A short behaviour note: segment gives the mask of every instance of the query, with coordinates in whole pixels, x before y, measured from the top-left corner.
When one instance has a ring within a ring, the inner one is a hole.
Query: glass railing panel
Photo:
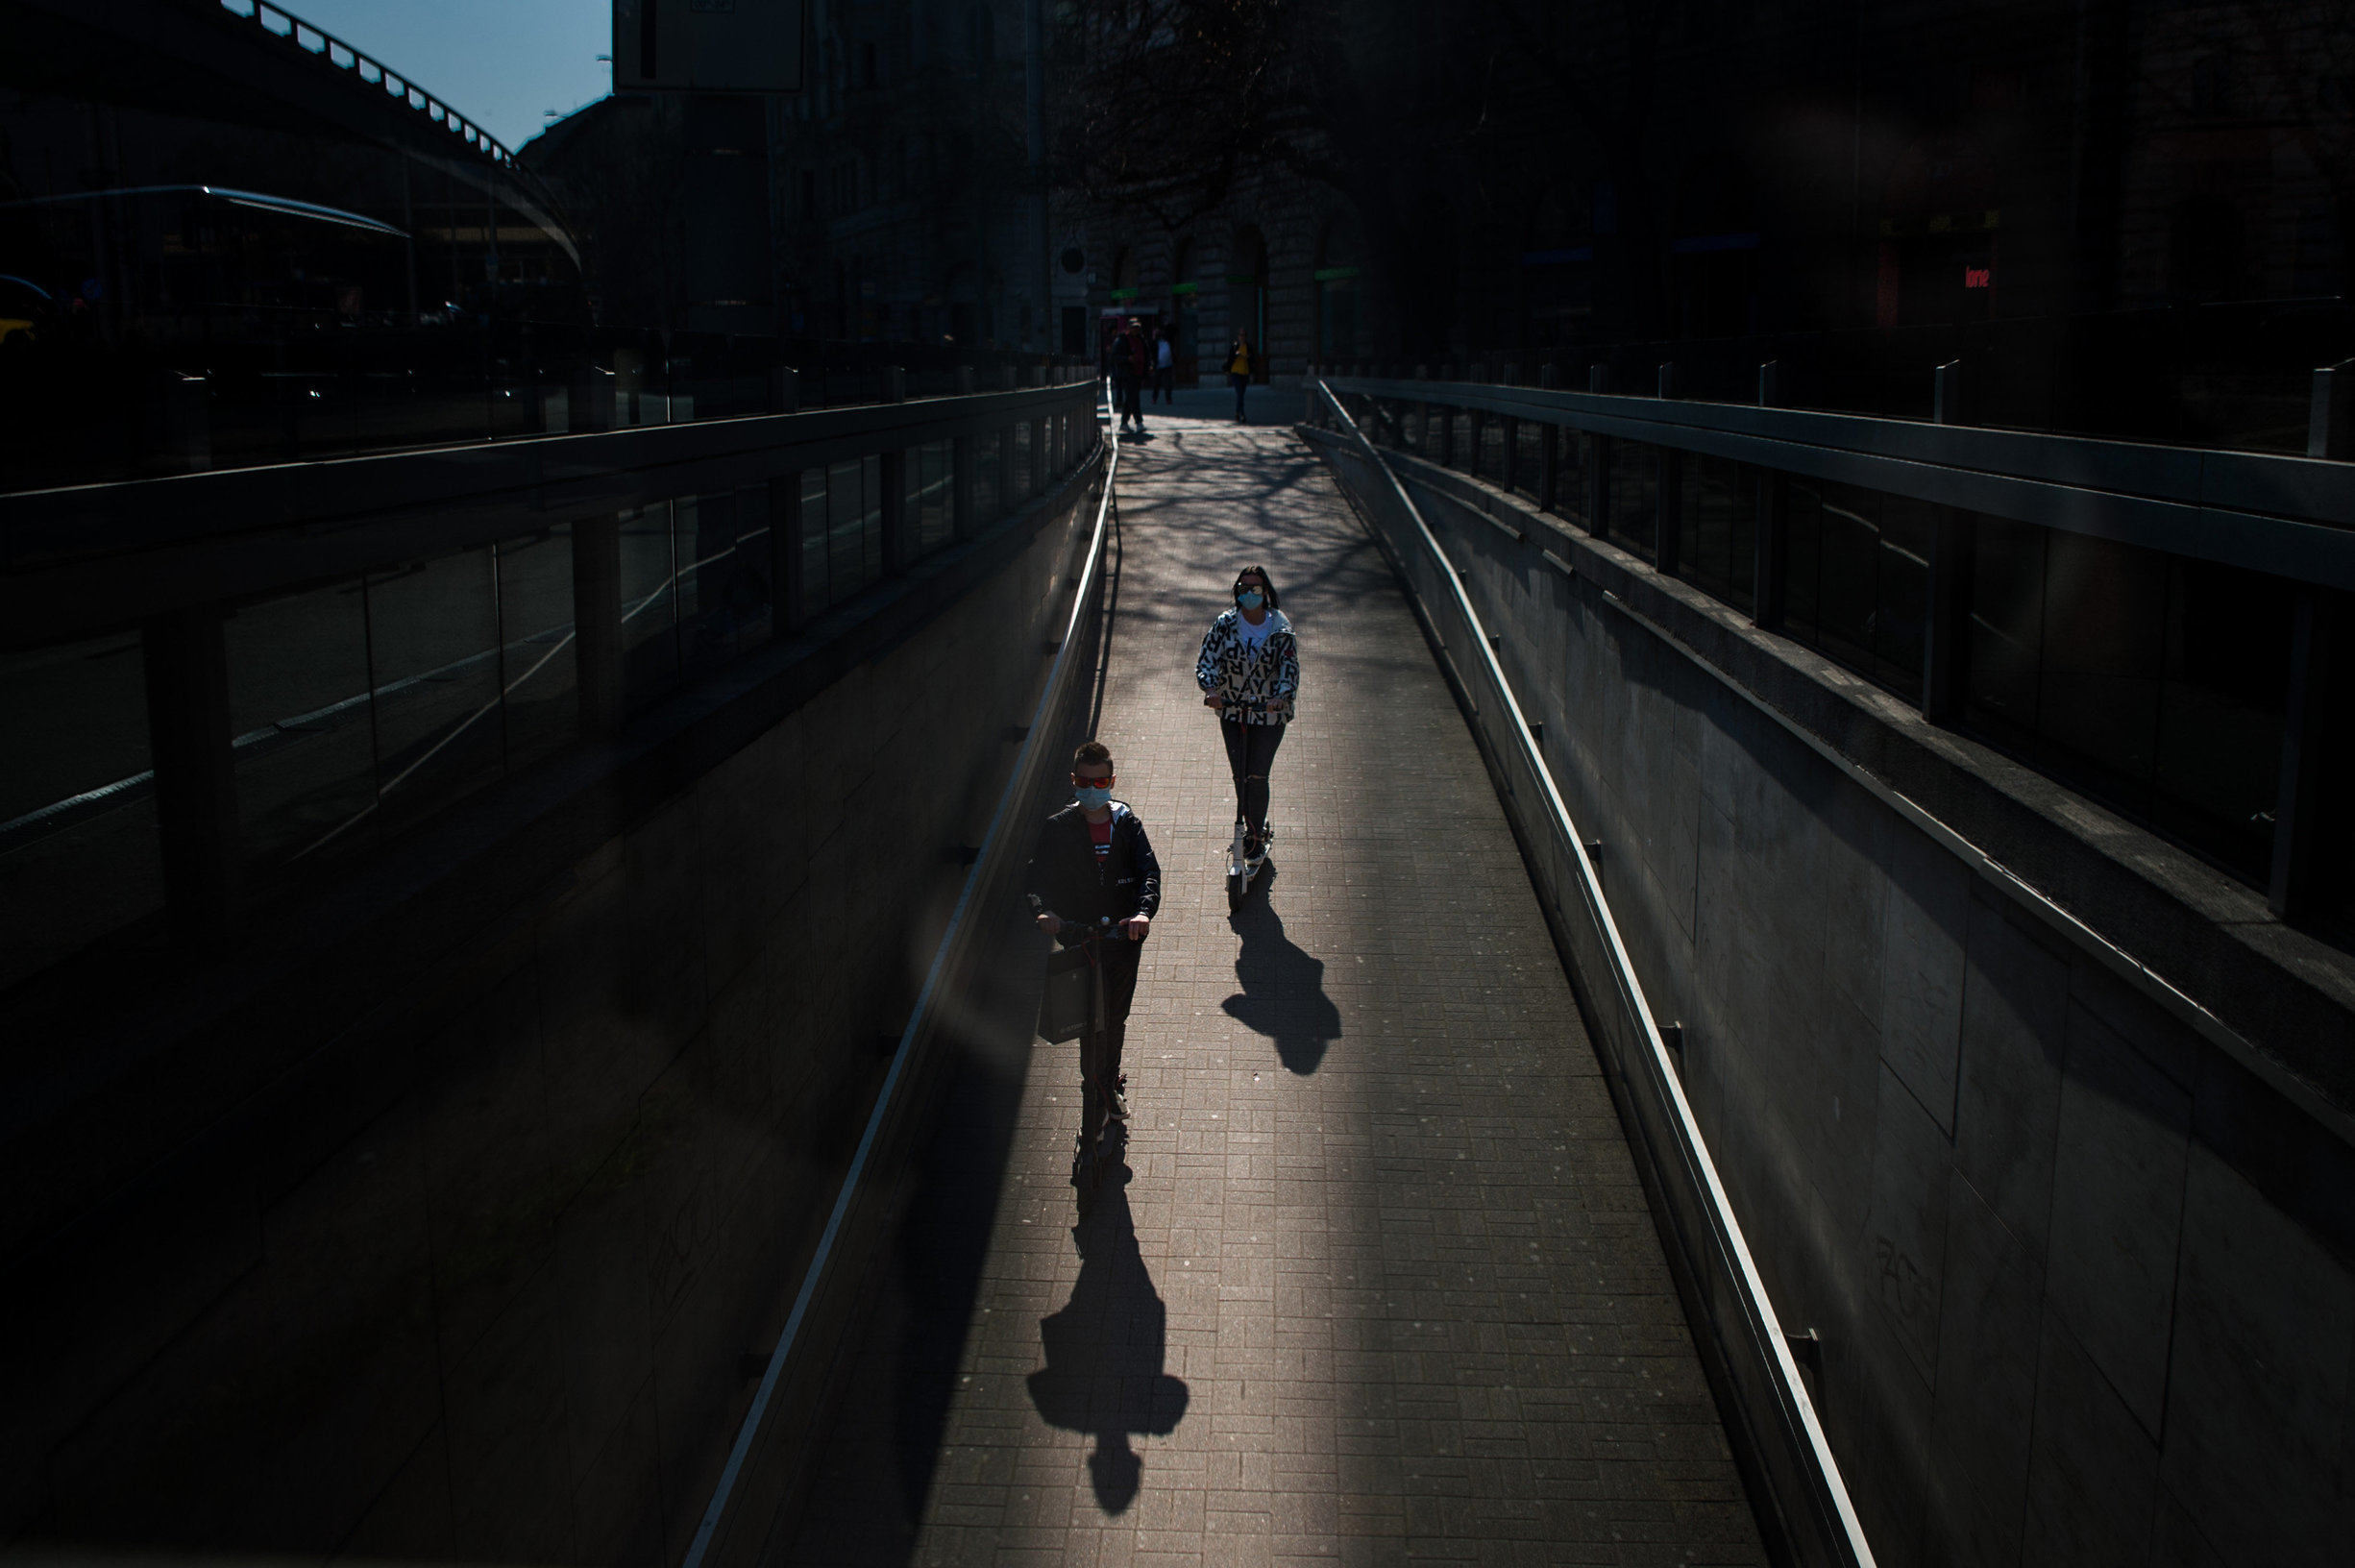
[[[672,523],[673,504],[665,501],[623,514],[620,529],[620,575],[623,659],[627,704],[633,709],[653,701],[676,683],[680,671],[677,593],[678,565]]]
[[[1678,575],[1716,598],[1746,612],[1754,609],[1754,538],[1758,477],[1756,471],[1724,458],[1688,453],[1683,460],[1679,517]],[[1803,546],[1794,533],[1789,543],[1792,562],[1789,594],[1794,617],[1811,618],[1814,588],[1812,570],[1803,564],[1813,560],[1812,534]],[[1803,589],[1802,575],[1809,579]]]
[[[953,536],[953,507],[951,496],[953,470],[953,441],[938,441],[913,449],[907,467],[914,485],[909,513],[915,524],[918,551],[927,554],[947,545]]]
[[[884,573],[883,492],[880,454],[871,454],[858,460],[859,533],[859,582],[862,589],[880,580]]]
[[[521,769],[570,743],[578,732],[577,669],[573,599],[572,528],[561,524],[542,534],[500,542],[496,551],[503,647],[501,674],[504,698],[507,753],[510,767]]]
[[[682,649],[689,671],[724,664],[769,639],[772,624],[768,523],[762,503],[766,490],[748,488],[741,491],[679,499],[673,504],[681,563],[678,592]]]
[[[856,595],[867,582],[866,505],[864,492],[865,463],[854,459],[830,465],[826,472],[826,523],[830,602],[839,602]]]
[[[224,625],[241,850],[247,867],[263,878],[301,867],[324,849],[345,852],[374,841],[378,777],[370,693],[368,601],[364,584],[356,579],[238,606]]]
[[[828,504],[829,475],[823,468],[802,470],[798,513],[801,560],[802,615],[805,620],[820,615],[833,601]]]
[[[367,587],[370,661],[375,683],[375,733],[379,776],[379,805],[387,829],[428,815],[502,774],[506,753],[501,681],[498,588],[493,551],[482,549],[370,576]]]
[[[998,433],[994,431],[973,438],[975,505],[978,521],[984,525],[995,521],[1003,509],[1001,477],[1001,441]]]
[[[0,656],[0,989],[69,956],[90,942],[159,909],[162,899],[141,639],[135,631]]]
[[[1513,475],[1515,491],[1530,499],[1538,499],[1540,488],[1543,439],[1548,427],[1538,420],[1523,419],[1516,423]]]

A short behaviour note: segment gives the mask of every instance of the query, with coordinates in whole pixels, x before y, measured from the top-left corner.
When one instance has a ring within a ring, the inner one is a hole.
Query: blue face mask
[[[1246,590],[1237,594],[1237,602],[1243,610],[1257,610],[1264,601],[1263,596],[1258,592]]]
[[[1111,789],[1107,786],[1091,787],[1087,786],[1074,786],[1074,796],[1079,805],[1088,810],[1100,809],[1109,805],[1111,798]]]

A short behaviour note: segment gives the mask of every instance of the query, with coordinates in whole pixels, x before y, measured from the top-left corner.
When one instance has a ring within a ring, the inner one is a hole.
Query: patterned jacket
[[[1216,618],[1204,639],[1197,665],[1197,682],[1204,693],[1222,692],[1230,703],[1252,703],[1278,698],[1289,704],[1296,699],[1299,681],[1297,642],[1288,621],[1278,611],[1268,611],[1272,624],[1255,650],[1246,647],[1239,630],[1240,611],[1232,607]],[[1249,707],[1233,709],[1224,717],[1254,724],[1281,723],[1279,716]]]

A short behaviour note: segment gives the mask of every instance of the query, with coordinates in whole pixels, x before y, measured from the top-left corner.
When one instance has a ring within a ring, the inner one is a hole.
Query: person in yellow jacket
[[[1238,332],[1233,339],[1227,361],[1228,380],[1235,392],[1236,402],[1235,420],[1239,423],[1246,423],[1245,404],[1246,391],[1252,380],[1255,367],[1252,345],[1247,333]]]

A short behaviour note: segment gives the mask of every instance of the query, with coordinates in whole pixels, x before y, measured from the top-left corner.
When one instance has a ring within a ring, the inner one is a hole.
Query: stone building
[[[1576,363],[1612,345],[1755,341],[1789,333],[1894,332],[1930,341],[1986,325],[2198,305],[2344,295],[2355,180],[2355,14],[2319,0],[2266,7],[2096,0],[2079,7],[1927,0],[1867,8],[1811,0],[1776,8],[1704,4],[1641,9],[1505,1],[1483,9],[1355,5],[1330,16],[1346,37],[1317,60],[1350,90],[1303,96],[1310,130],[1235,183],[1211,212],[1169,228],[1118,201],[1097,203],[1085,217],[1091,305],[1159,313],[1195,346],[1257,326],[1279,378],[1317,361]],[[1354,95],[1379,114],[1341,114]]]

